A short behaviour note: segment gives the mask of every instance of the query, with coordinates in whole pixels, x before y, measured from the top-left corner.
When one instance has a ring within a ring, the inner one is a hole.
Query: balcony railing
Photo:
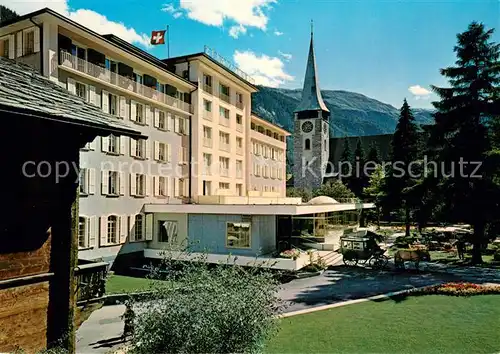
[[[220,143],[219,145],[219,149],[223,151],[230,152],[230,144]]]
[[[79,71],[92,77],[118,87],[138,94],[145,97],[167,105],[176,108],[180,109],[191,114],[191,105],[176,98],[160,92],[153,88],[143,85],[100,66],[94,64],[79,58],[65,51],[60,51],[60,61],[61,65]]]
[[[203,169],[202,174],[203,172],[203,176],[204,175],[210,176],[212,174],[211,171],[211,166],[204,166]]]
[[[213,115],[211,111],[204,110],[203,113],[203,118],[207,120],[212,121],[213,117]]]
[[[227,168],[223,168],[221,167],[219,171],[220,175],[220,176],[227,177],[229,176],[229,169]]]
[[[205,147],[212,148],[213,144],[213,142],[211,138],[205,138],[204,136],[203,141],[203,146]]]
[[[238,102],[237,100],[236,105],[236,107],[242,110],[243,110],[243,103],[242,102]]]
[[[243,174],[242,170],[237,170],[236,173],[236,178],[241,179],[243,176]]]
[[[243,132],[243,125],[241,124],[236,124],[236,130],[239,132]]]
[[[225,118],[227,117],[221,115],[219,118],[219,124],[223,126],[228,127],[230,126],[230,122],[229,118]]]
[[[239,155],[243,155],[243,148],[241,147],[236,147],[236,153]]]
[[[212,94],[213,92],[213,87],[209,85],[205,84],[203,84],[203,91],[208,92],[206,93]]]
[[[77,302],[90,300],[94,298],[99,298],[103,296],[105,292],[105,285],[107,272],[109,264],[105,262],[101,262],[95,263],[82,264],[75,268],[76,286],[76,298]]]
[[[227,103],[231,103],[230,100],[230,96],[227,95],[221,92],[219,92],[219,98]]]

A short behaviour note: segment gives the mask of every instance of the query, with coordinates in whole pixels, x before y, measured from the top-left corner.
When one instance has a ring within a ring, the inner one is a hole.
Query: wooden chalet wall
[[[22,115],[11,115],[0,111],[0,119],[9,123],[0,130],[0,159],[1,163],[0,184],[2,188],[1,200],[3,206],[0,218],[0,352],[10,352],[19,347],[27,353],[36,352],[50,345],[67,333],[62,345],[74,350],[73,314],[74,310],[74,270],[77,260],[77,202],[78,168],[72,168],[66,172],[62,171],[61,161],[78,166],[79,149],[90,137],[81,135],[82,127],[74,128],[68,124]],[[55,169],[59,165],[59,178]]]

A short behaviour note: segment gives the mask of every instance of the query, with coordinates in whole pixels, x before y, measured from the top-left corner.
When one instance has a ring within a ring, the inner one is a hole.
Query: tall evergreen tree
[[[17,18],[20,16],[17,13],[2,5],[0,5],[0,24],[6,21]]]
[[[391,144],[392,151],[390,171],[386,177],[384,183],[385,196],[382,203],[389,209],[395,209],[404,208],[405,216],[406,235],[409,236],[410,232],[410,212],[414,206],[414,202],[413,194],[408,193],[409,189],[415,185],[417,181],[411,178],[409,171],[412,162],[416,161],[418,153],[418,133],[412,112],[405,98],[400,111],[400,116]]]
[[[353,172],[351,171],[350,173],[350,168],[349,164],[352,164],[352,153],[349,141],[347,137],[344,137],[344,139],[343,150],[339,161],[341,165],[340,171],[343,177],[342,176],[342,180],[345,184],[347,182],[350,176],[349,175]]]
[[[381,161],[380,160],[378,146],[375,141],[371,141],[373,142],[370,145],[370,147],[369,152],[367,157],[367,161],[371,161],[377,164],[380,164]]]
[[[439,176],[438,188],[440,199],[445,203],[448,220],[470,223],[474,227],[473,244],[473,263],[482,263],[481,248],[487,223],[493,218],[497,218],[497,188],[493,183],[491,171],[487,170],[490,141],[485,124],[485,119],[498,117],[499,113],[498,93],[500,81],[500,45],[491,41],[493,30],[486,30],[483,24],[472,22],[466,31],[457,35],[457,44],[454,49],[457,59],[454,66],[441,69],[441,74],[448,79],[450,88],[432,87],[441,100],[433,103],[437,111],[434,115],[435,123],[431,131],[429,143],[435,153],[435,157],[446,167]],[[472,173],[483,178],[473,178]]]
[[[357,197],[362,198],[364,188],[368,185],[369,181],[369,176],[365,174],[365,153],[362,145],[360,140],[358,140],[354,154],[352,163],[353,169],[353,173],[348,183],[349,187],[352,191]]]

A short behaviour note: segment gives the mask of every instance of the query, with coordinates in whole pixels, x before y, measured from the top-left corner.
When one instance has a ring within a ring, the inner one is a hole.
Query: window
[[[236,153],[240,155],[244,154],[243,153],[243,139],[239,137],[237,137],[236,140]]]
[[[158,192],[159,196],[164,196],[164,197],[168,196],[168,182],[167,177],[161,176],[160,176],[158,180]]]
[[[219,185],[219,189],[222,190],[229,190],[230,188],[230,184],[225,182],[220,182]]]
[[[252,122],[251,125],[251,130],[256,130],[256,124]]]
[[[212,146],[212,130],[210,127],[204,126],[203,129],[203,146],[211,148]]]
[[[136,194],[134,195],[141,196],[145,196],[146,192],[146,175],[142,174],[137,174],[135,175],[136,187]]]
[[[79,190],[80,194],[84,194],[84,195],[88,193],[87,176],[88,171],[86,168],[82,168],[80,169],[79,180]]]
[[[167,162],[169,161],[168,154],[168,144],[165,143],[155,142],[155,149],[158,151],[155,151],[156,159],[161,162]]]
[[[227,109],[221,106],[218,108],[220,108],[219,113],[220,111],[220,116],[225,118],[228,119],[229,119],[230,113],[231,112]]]
[[[271,157],[273,160],[277,160],[277,153],[276,149],[272,148],[271,149]]]
[[[108,151],[109,153],[118,154],[119,152],[119,139],[121,139],[117,136],[111,135],[108,138],[108,143],[109,143],[108,147]]]
[[[311,146],[310,139],[305,139],[305,150],[310,150],[311,148]]]
[[[236,178],[242,178],[243,176],[243,162],[240,160],[236,160]]]
[[[203,77],[203,90],[208,93],[212,94],[213,90],[212,89],[212,77],[204,74]]]
[[[225,177],[229,176],[229,158],[223,157],[219,157],[219,161],[220,173],[221,176],[225,176]]]
[[[220,132],[219,133],[219,149],[225,151],[229,152],[230,150],[230,136],[228,133]]]
[[[267,146],[263,146],[263,154],[264,158],[268,158],[269,156],[269,147]]]
[[[239,196],[243,196],[243,185],[241,184],[236,184],[236,189],[238,197]]]
[[[78,244],[79,248],[86,248],[88,243],[87,234],[88,230],[87,229],[87,219],[84,217],[79,217],[79,226],[78,233],[79,231],[78,240]]]
[[[9,58],[10,42],[10,40],[8,39],[2,39],[4,40],[0,40],[0,56],[4,57],[5,58]]]
[[[228,103],[230,103],[230,90],[228,86],[221,84],[219,86],[219,98]]]
[[[212,111],[212,102],[208,100],[204,99],[203,98],[203,103],[204,109],[205,111],[210,112]]]
[[[108,194],[111,195],[118,195],[119,193],[119,175],[117,171],[109,171],[108,178]]]
[[[108,217],[107,224],[107,243],[110,244],[114,244],[118,243],[118,217],[114,215],[112,215]]]
[[[136,104],[136,114],[135,121],[138,123],[145,124],[145,114],[144,110],[145,108],[143,104],[137,103]]]
[[[26,55],[33,54],[35,50],[35,44],[34,46],[35,40],[35,35],[34,31],[28,31],[30,32],[25,32],[24,37],[24,52],[23,50],[24,55]]]
[[[109,113],[116,116],[119,115],[118,104],[118,98],[117,96],[112,94],[108,94],[109,104]]]
[[[159,111],[158,120],[158,128],[161,130],[166,130],[167,128],[166,120],[166,116],[164,111]]]
[[[242,123],[242,115],[238,114],[236,114],[236,123],[239,125],[243,124]]]
[[[272,137],[272,133],[271,130],[267,129],[266,131],[266,135],[270,137]]]
[[[178,222],[176,221],[159,221],[159,237],[158,241],[161,242],[166,242],[164,243],[170,242],[174,240],[176,240],[178,231]]]
[[[81,98],[87,101],[87,90],[86,85],[78,82],[75,82],[75,85],[76,95]]]
[[[212,156],[213,155],[204,153],[203,156],[203,174],[207,175],[211,175],[212,157]]]
[[[134,235],[134,240],[137,241],[141,241],[143,238],[143,233],[144,217],[142,214],[138,214],[135,216]]]
[[[203,184],[203,195],[211,195],[211,182],[209,181],[205,181],[204,179]]]
[[[140,158],[146,158],[146,140],[144,139],[139,139],[135,140],[135,155],[133,156]]]
[[[226,246],[233,248],[251,248],[251,223],[232,223],[228,222],[226,232]]]
[[[274,132],[276,133],[273,133],[273,138],[277,140],[279,140],[279,136],[278,133]]]
[[[236,95],[236,106],[241,109],[243,108],[243,96],[242,94],[237,92]]]

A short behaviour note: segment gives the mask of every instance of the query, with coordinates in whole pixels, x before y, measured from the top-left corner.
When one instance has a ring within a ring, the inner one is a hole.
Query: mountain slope
[[[392,133],[395,129],[399,114],[399,110],[394,107],[358,93],[344,91],[322,90],[323,99],[331,112],[330,124],[331,130],[331,136],[339,137],[344,136],[362,136]],[[293,133],[293,113],[299,102],[301,95],[301,90],[276,89],[260,86],[260,91],[252,96],[252,110],[265,119],[278,124]],[[432,111],[423,109],[413,109],[417,124],[432,124]]]

